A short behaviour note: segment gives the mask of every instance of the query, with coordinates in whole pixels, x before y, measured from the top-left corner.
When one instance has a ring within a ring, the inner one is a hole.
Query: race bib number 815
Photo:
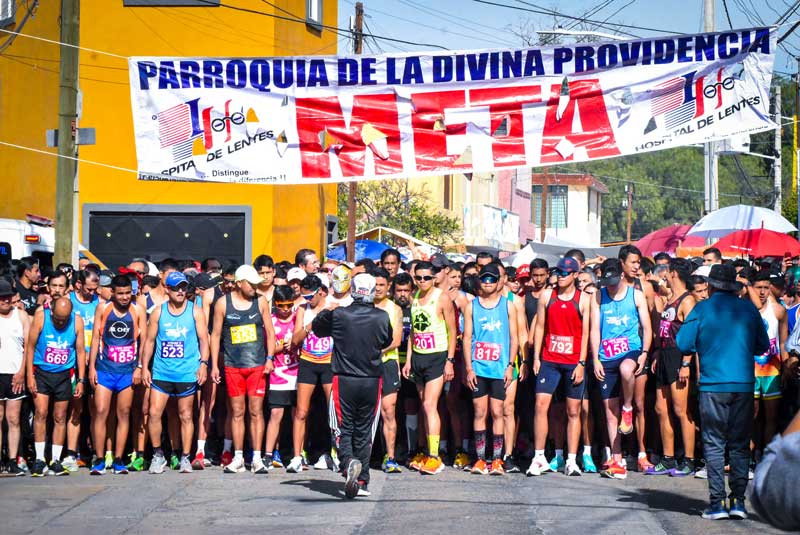
[[[497,343],[482,342],[478,341],[475,345],[474,359],[476,360],[497,362],[500,359],[501,345]]]

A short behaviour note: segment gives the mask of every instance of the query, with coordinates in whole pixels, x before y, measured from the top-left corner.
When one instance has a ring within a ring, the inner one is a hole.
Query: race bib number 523
[[[161,358],[176,358],[180,359],[184,358],[184,345],[183,341],[165,341],[162,345]]]

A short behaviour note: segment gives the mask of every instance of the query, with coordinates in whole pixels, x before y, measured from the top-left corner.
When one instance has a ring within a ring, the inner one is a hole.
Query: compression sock
[[[428,435],[428,444],[429,456],[438,458],[439,454],[440,435]]]
[[[476,452],[478,459],[485,460],[486,438],[486,431],[485,430],[481,431],[475,431],[475,446]]]

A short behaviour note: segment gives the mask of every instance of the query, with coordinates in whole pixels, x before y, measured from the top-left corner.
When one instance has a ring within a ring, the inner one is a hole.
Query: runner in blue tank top
[[[478,458],[471,469],[473,473],[499,475],[505,474],[503,465],[504,439],[504,426],[503,407],[507,388],[513,380],[513,357],[517,354],[518,345],[516,311],[513,304],[497,292],[501,275],[497,264],[489,264],[481,268],[479,298],[467,303],[464,316],[463,351],[467,377],[467,385],[473,392],[475,446]],[[487,409],[491,409],[493,424],[493,455],[490,468],[486,461],[486,429]]]
[[[209,353],[209,341],[205,317],[202,310],[186,299],[188,284],[186,276],[177,271],[169,274],[166,278],[168,301],[154,310],[150,316],[146,339],[142,353],[143,380],[146,385],[151,387],[149,409],[149,430],[154,453],[150,468],[151,473],[162,473],[167,463],[161,446],[162,416],[170,396],[178,398],[178,409],[181,416],[182,456],[179,470],[184,473],[193,471],[189,457],[194,430],[193,420],[194,392],[206,382]],[[147,368],[151,357],[154,363],[152,372]],[[211,370],[218,370],[215,361]],[[219,377],[211,377],[216,381]]]
[[[66,412],[71,399],[83,396],[85,377],[85,352],[82,335],[84,326],[81,318],[74,313],[70,299],[63,297],[54,300],[49,308],[42,307],[37,310],[30,330],[29,339],[37,342],[25,346],[27,385],[33,397],[35,409],[34,424],[34,440],[36,459],[31,469],[31,475],[40,477],[47,474],[48,468],[45,462],[45,444],[50,398],[54,400],[53,416],[55,421],[53,426],[50,471],[56,475],[66,475],[70,472],[60,463],[66,432]],[[78,381],[73,391],[73,380],[77,369]]]
[[[609,259],[602,263],[601,291],[596,293],[592,301],[591,334],[591,346],[594,357],[594,372],[598,380],[607,415],[606,419],[613,460],[602,474],[608,478],[625,479],[628,471],[621,465],[621,433],[627,434],[632,431],[632,402],[637,374],[644,368],[652,338],[650,318],[644,293],[629,286],[622,278],[622,263],[617,259]],[[620,419],[620,380],[624,397],[623,414]],[[622,425],[628,422],[627,429]]]

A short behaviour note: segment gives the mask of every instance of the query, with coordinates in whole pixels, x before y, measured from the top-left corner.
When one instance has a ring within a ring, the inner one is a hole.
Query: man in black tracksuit
[[[345,496],[351,499],[357,496],[369,496],[369,462],[375,430],[376,418],[380,405],[381,379],[381,352],[392,344],[393,332],[388,314],[384,311],[374,307],[375,278],[363,272],[352,279],[351,286],[353,302],[350,306],[321,311],[312,322],[312,329],[317,336],[331,336],[333,340],[332,370],[334,374],[330,407],[331,426],[339,439],[338,454],[346,477]]]

